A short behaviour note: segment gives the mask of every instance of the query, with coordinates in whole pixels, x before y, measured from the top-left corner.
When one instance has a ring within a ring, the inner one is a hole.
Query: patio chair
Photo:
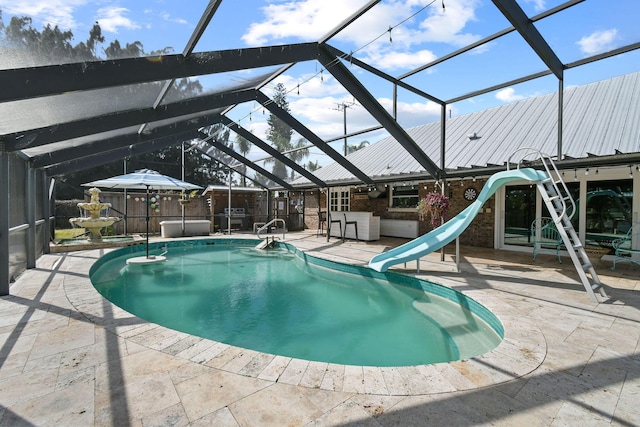
[[[337,219],[332,219],[331,214],[329,211],[328,215],[328,219],[329,219],[328,223],[327,232],[330,237],[330,231],[332,227],[332,224],[337,223],[339,223],[338,224],[340,228],[340,237],[342,237],[342,225],[341,220]]]
[[[640,223],[635,223],[629,229],[624,237],[617,239],[612,242],[612,245],[615,251],[612,270],[615,270],[616,264],[619,262],[624,261],[632,263],[634,270],[636,264],[640,264]]]
[[[557,259],[559,263],[562,263],[560,252],[563,242],[562,237],[557,229],[553,219],[549,217],[541,217],[534,220],[531,225],[531,236],[533,236],[533,259],[535,262],[538,252],[545,250],[555,250]]]
[[[323,235],[324,235],[324,230],[327,220],[326,212],[324,211],[320,211],[319,209],[318,214],[318,225],[316,237]]]
[[[358,234],[357,221],[353,220],[349,221],[347,219],[346,214],[344,214],[345,223],[345,227],[344,232],[342,235],[342,239],[343,243],[345,241],[345,237],[348,225],[353,225],[355,230],[356,241],[358,241]]]

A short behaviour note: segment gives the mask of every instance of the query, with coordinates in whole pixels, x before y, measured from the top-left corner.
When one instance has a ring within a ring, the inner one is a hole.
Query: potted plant
[[[427,216],[430,216],[431,225],[435,228],[439,226],[443,223],[449,208],[449,199],[443,194],[436,192],[429,192],[424,198],[420,200],[417,206],[418,215],[421,221],[425,220]]]
[[[191,198],[193,198],[197,196],[197,190],[193,190],[192,192],[187,195],[183,191],[183,197],[178,200],[180,204],[180,205],[184,206],[188,205],[191,201]]]

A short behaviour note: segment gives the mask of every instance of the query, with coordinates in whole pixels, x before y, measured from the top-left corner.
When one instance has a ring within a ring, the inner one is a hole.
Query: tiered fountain
[[[111,203],[100,202],[99,197],[100,190],[94,187],[89,190],[91,197],[90,202],[81,202],[76,205],[88,213],[87,217],[70,218],[69,221],[72,225],[87,229],[89,232],[88,240],[93,242],[102,240],[101,230],[106,227],[110,226],[114,223],[122,219],[118,217],[108,217],[100,216],[101,211],[111,207]]]

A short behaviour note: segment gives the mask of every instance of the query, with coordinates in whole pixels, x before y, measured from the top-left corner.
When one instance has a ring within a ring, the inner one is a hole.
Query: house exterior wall
[[[316,189],[317,190],[306,190],[304,196],[304,227],[310,229],[318,229],[318,213],[322,208],[324,211],[326,204],[325,195],[321,191]]]
[[[350,210],[371,212],[382,219],[418,220],[418,215],[416,209],[389,209],[389,195],[374,199],[368,198],[367,189],[351,187],[350,196]],[[493,196],[485,205],[483,212],[476,217],[468,229],[459,237],[462,244],[484,247],[493,247],[495,227],[493,210],[495,205],[495,199]],[[318,190],[308,190],[305,195],[305,227],[311,229],[318,229],[318,209],[326,210],[326,193]],[[463,191],[469,186],[460,187],[456,181],[448,187],[447,194],[450,199],[449,219],[456,215],[469,206],[471,202],[464,200]],[[419,234],[424,234],[433,229],[428,219],[419,223]],[[422,199],[429,191],[425,189],[425,184],[433,190],[433,183],[419,183],[419,195]],[[486,181],[478,179],[473,185],[479,192]]]
[[[535,193],[535,211],[531,215],[532,219],[545,215],[543,198],[529,182],[514,182],[505,187],[500,188],[484,205],[469,227],[460,236],[460,244],[481,247],[520,250],[530,250],[532,246],[525,241],[515,246],[505,238],[506,229],[505,220],[505,198],[509,188],[526,185]],[[582,241],[589,241],[588,235],[593,235],[594,231],[590,227],[590,215],[583,200],[588,200],[588,185],[599,182],[606,186],[608,181],[625,180],[632,182],[633,188],[631,214],[624,224],[640,221],[640,167],[633,165],[605,166],[562,170],[562,176],[569,187],[580,187],[579,195],[574,195],[579,211],[579,227],[576,228]],[[390,192],[376,199],[369,198],[367,189],[363,187],[350,187],[350,210],[371,212],[382,219],[418,220],[418,215],[415,209],[390,208]],[[464,192],[472,186],[479,194],[489,177],[477,177],[475,181],[470,178],[456,178],[448,182],[445,192],[449,199],[451,205],[446,219],[451,219],[469,206],[474,201],[469,201],[464,198]],[[307,228],[318,229],[318,209],[326,210],[326,192],[317,190],[307,191],[305,197],[305,223]],[[413,183],[418,186],[419,197],[424,198],[429,191],[434,191],[434,181]],[[429,219],[419,222],[419,236],[432,230]],[[625,233],[622,228],[618,233]],[[528,225],[523,231],[529,230]]]
[[[494,195],[483,205],[482,209],[474,219],[470,225],[460,236],[460,243],[464,245],[492,248],[494,247],[495,223],[495,216],[494,212],[496,204]],[[460,180],[452,181],[445,192],[449,198],[450,203],[450,207],[447,219],[452,218],[465,209],[473,202],[467,201],[464,197],[464,191],[472,186],[479,193],[486,182],[486,179],[477,179],[475,182],[468,180],[462,182],[462,186]],[[429,222],[425,221],[426,224],[421,224],[421,232],[424,225],[430,226]],[[421,189],[421,197],[426,196],[426,190],[423,194]]]

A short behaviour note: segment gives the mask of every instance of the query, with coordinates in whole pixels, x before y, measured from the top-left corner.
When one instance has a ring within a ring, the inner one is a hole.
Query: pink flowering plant
[[[421,221],[425,220],[427,216],[430,216],[431,225],[435,228],[441,225],[445,218],[449,208],[449,199],[443,194],[436,192],[429,192],[424,198],[420,200],[417,206],[418,215]]]

